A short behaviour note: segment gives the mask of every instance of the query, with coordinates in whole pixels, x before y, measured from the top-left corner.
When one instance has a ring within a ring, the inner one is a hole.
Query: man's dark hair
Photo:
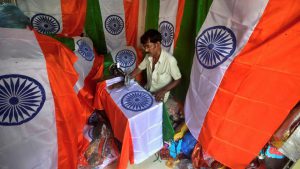
[[[161,42],[162,38],[161,33],[158,31],[154,29],[150,29],[148,30],[141,36],[140,40],[142,44],[146,44],[148,41],[149,39],[151,43]]]

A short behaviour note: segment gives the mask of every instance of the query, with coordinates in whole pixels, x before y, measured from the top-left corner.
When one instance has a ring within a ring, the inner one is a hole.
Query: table
[[[96,93],[94,106],[98,109],[103,109],[105,110],[112,127],[115,137],[122,142],[122,148],[118,168],[126,168],[129,160],[131,164],[137,164],[145,160],[163,147],[162,128],[162,102],[156,102],[153,96],[145,90],[136,82],[132,81],[128,87],[124,86],[120,88],[110,90],[106,87],[123,80],[120,78],[114,78],[98,84]]]

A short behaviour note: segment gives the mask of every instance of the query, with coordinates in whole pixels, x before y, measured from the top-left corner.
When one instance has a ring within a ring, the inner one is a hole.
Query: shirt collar
[[[161,51],[160,56],[158,61],[159,63],[163,63],[164,62],[166,58],[164,49],[161,49]],[[149,55],[148,56],[148,60],[152,62],[153,61],[153,57]]]

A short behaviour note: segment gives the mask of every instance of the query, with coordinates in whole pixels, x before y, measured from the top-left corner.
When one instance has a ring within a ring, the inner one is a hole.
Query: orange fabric
[[[184,10],[185,0],[179,0],[178,4],[178,8],[176,20],[175,36],[174,37],[174,49],[176,46],[177,40],[179,35],[181,23],[183,15]]]
[[[61,35],[69,37],[80,36],[82,32],[83,34],[83,29],[85,21],[87,5],[87,0],[61,0],[62,19],[63,21],[63,29]]]
[[[93,63],[93,65],[89,73],[86,77],[84,81],[84,86],[78,93],[78,97],[83,105],[89,107],[90,110],[85,113],[83,118],[84,120],[83,122],[85,125],[86,121],[91,114],[93,110],[94,97],[96,90],[97,80],[101,78],[103,74],[104,60],[104,56],[102,55],[95,55],[95,59]]]
[[[126,117],[115,102],[113,100],[110,96],[106,89],[106,82],[102,82],[97,85],[97,96],[94,98],[100,101],[95,101],[95,106],[96,107],[103,107],[105,110],[108,118],[112,127],[114,134],[114,135],[118,140],[122,142],[122,149],[119,161],[118,168],[119,169],[127,168],[128,161],[129,159],[131,163],[134,163],[133,147],[132,142],[131,134],[130,132],[128,119]],[[98,103],[102,104],[100,105],[96,105]]]
[[[130,160],[130,163],[133,164],[134,162],[133,155],[133,151],[131,134],[129,126],[129,123],[127,123],[124,135],[124,138],[122,144],[122,148],[117,169],[126,169],[128,165],[128,160]]]
[[[232,63],[226,72],[206,117],[198,139],[202,144],[206,152],[222,163],[232,168],[245,168],[267,142],[286,117],[289,112],[300,99],[300,59],[299,55],[300,51],[300,43],[299,39],[300,31],[300,3],[296,0],[286,1],[283,5],[281,1],[274,0],[270,0],[259,22],[245,47]]]
[[[137,35],[138,25],[139,7],[139,0],[123,0],[125,16],[125,21],[126,35],[127,45],[132,46],[136,46],[137,44]]]
[[[39,34],[35,32],[36,37],[42,50],[45,57],[47,69],[48,76],[50,83],[51,88],[54,99],[55,107],[55,114],[57,131],[58,151],[58,169],[77,168],[78,156],[78,148],[80,144],[79,141],[83,136],[81,131],[83,126],[78,125],[77,122],[81,120],[79,118],[82,110],[79,101],[75,92],[73,88],[78,78],[78,76],[73,66],[74,63],[77,59],[76,55],[57,41],[49,37]]]

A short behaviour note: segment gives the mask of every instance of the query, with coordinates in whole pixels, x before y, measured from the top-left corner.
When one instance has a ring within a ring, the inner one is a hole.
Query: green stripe
[[[102,21],[101,12],[99,2],[98,0],[88,0],[87,3],[87,8],[85,26],[85,30],[87,34],[92,40],[97,53],[102,54],[106,54],[107,52],[106,44],[105,39]]]
[[[106,77],[110,76],[109,70],[108,69],[110,65],[114,63],[112,57],[110,53],[109,53],[105,55],[104,56],[104,66],[103,75]]]
[[[173,140],[173,139],[175,132],[172,126],[172,123],[169,117],[168,111],[166,106],[164,102],[163,107],[163,140],[169,142],[167,141]]]
[[[191,69],[194,55],[195,43],[195,39],[199,30],[203,23],[205,19],[210,6],[213,0],[200,0],[196,1],[192,0],[185,0],[184,12],[180,28],[180,31],[176,46],[174,50],[174,55],[176,58],[182,75],[181,84],[173,92],[174,96],[181,101],[184,102],[189,85]]]
[[[212,3],[212,0],[201,0],[198,2],[197,17],[197,21],[199,22],[196,22],[196,33],[198,34],[199,31],[206,18],[207,14]]]
[[[65,37],[58,37],[54,35],[48,35],[51,37],[61,42],[62,43],[68,48],[73,51],[75,51],[75,46],[74,39]]]
[[[160,0],[147,0],[146,18],[145,21],[145,29],[146,31],[150,29],[158,29],[159,14]]]

